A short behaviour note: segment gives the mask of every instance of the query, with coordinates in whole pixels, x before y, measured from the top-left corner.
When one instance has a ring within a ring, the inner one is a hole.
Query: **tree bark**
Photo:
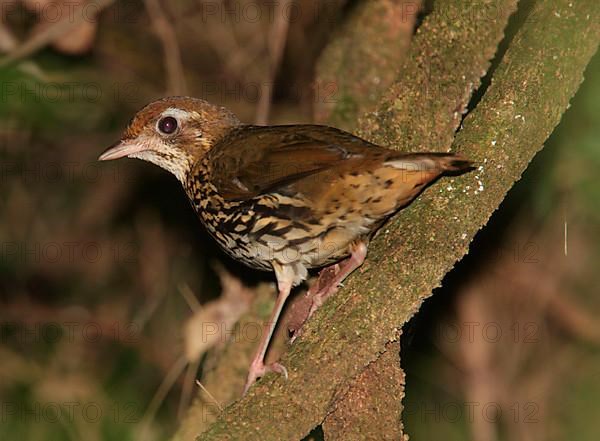
[[[370,0],[359,4],[322,53],[317,69],[315,81],[316,96],[314,109],[315,121],[351,131],[355,130],[358,117],[365,112],[375,109],[381,97],[395,81],[412,38],[417,16],[421,6],[421,0]]]
[[[595,0],[537,0],[531,14],[511,42],[479,104],[467,117],[455,138],[453,132],[460,122],[460,114],[493,53],[489,48],[498,28],[505,28],[498,16],[485,19],[473,12],[478,6],[501,5],[502,17],[509,17],[511,1],[497,2],[481,0],[466,5],[458,0],[437,0],[436,5],[447,6],[435,10],[421,27],[417,37],[423,39],[422,52],[415,48],[400,73],[398,83],[390,89],[375,113],[361,120],[360,133],[372,140],[417,150],[452,144],[452,149],[476,161],[479,169],[467,175],[439,182],[387,224],[371,243],[367,262],[349,278],[344,288],[324,305],[307,324],[303,335],[282,360],[289,373],[289,380],[270,374],[253,387],[245,397],[227,408],[207,430],[199,435],[198,440],[254,439],[261,440],[299,440],[327,418],[351,388],[352,382],[384,353],[389,342],[399,340],[399,330],[440,283],[443,277],[466,252],[473,237],[485,224],[558,123],[583,78],[583,73],[600,40],[600,3]],[[205,429],[201,421],[188,420],[191,428]],[[434,85],[423,94],[424,83]],[[448,109],[456,105],[457,116]]]
[[[362,439],[388,441],[397,441],[402,439],[403,426],[401,421],[402,399],[404,395],[404,373],[400,367],[400,341],[393,341],[386,344],[385,351],[373,362],[369,364],[357,378],[353,380],[348,391],[343,398],[334,403],[332,411],[328,414],[323,423],[323,432],[327,440],[358,440]]]

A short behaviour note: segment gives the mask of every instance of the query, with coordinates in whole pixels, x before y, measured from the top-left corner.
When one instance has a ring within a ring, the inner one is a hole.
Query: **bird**
[[[320,270],[317,282],[307,291],[313,301],[305,321],[366,258],[369,240],[388,218],[407,205],[440,176],[461,174],[473,169],[473,162],[458,154],[441,152],[407,153],[376,145],[342,130],[324,125],[302,124],[263,126],[244,124],[228,109],[197,98],[181,96],[163,98],[148,104],[135,114],[119,140],[100,155],[99,160],[111,160],[125,157],[141,159],[159,166],[171,173],[179,180],[202,224],[228,255],[254,269],[274,272],[279,292],[249,370],[243,394],[261,377],[272,371],[287,376],[287,369],[278,362],[265,364],[265,356],[282,309],[292,289],[308,279],[310,270]]]

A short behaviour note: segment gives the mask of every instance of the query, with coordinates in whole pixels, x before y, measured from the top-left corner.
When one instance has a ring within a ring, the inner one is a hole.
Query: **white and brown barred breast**
[[[406,170],[405,164],[391,161],[374,168],[342,174],[323,173],[311,177],[312,183],[305,185],[308,194],[292,192],[285,188],[240,201],[225,201],[211,183],[210,172],[206,163],[196,165],[187,181],[186,190],[194,208],[207,229],[227,254],[253,268],[272,271],[274,262],[284,266],[291,266],[296,276],[295,285],[306,279],[308,269],[321,267],[336,262],[349,255],[349,248],[353,241],[370,236],[387,217],[412,200],[431,179],[431,173],[439,174],[439,170],[428,172]]]

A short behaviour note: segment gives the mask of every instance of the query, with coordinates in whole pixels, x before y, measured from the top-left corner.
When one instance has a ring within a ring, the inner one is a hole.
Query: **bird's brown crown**
[[[221,138],[240,123],[233,113],[222,107],[211,104],[203,100],[189,97],[169,97],[152,102],[140,110],[132,119],[119,142],[103,154],[100,159],[116,159],[124,156],[142,159],[153,163],[173,173],[183,183],[192,165]]]
[[[140,109],[130,122],[122,138],[135,139],[146,131],[153,130],[162,116],[168,115],[179,116],[182,120],[179,128],[181,133],[190,135],[192,131],[203,144],[212,144],[233,126],[238,125],[239,121],[235,115],[224,107],[214,105],[204,100],[190,97],[168,97],[153,102]]]

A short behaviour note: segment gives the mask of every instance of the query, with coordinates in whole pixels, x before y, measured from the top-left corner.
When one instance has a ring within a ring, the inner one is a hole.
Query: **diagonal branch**
[[[347,130],[354,130],[358,116],[367,111],[374,110],[383,94],[397,78],[398,71],[401,66],[412,39],[418,13],[421,7],[421,0],[371,0],[360,3],[336,33],[332,42],[324,49],[317,66],[315,86],[316,92],[314,107],[315,121]]]
[[[433,187],[385,228],[371,244],[369,258],[363,267],[349,279],[345,289],[325,304],[307,325],[303,338],[297,342],[282,362],[288,367],[289,380],[269,375],[253,388],[247,396],[227,409],[199,440],[233,439],[300,439],[326,416],[332,403],[347,390],[347,384],[383,351],[387,342],[397,337],[398,328],[415,313],[424,299],[441,283],[441,279],[466,252],[469,242],[497,208],[507,192],[556,126],[582,80],[584,69],[600,42],[600,4],[595,0],[539,0],[533,8],[533,19],[526,22],[513,40],[494,76],[492,84],[476,109],[469,115],[454,142],[454,148],[482,164],[478,172],[452,180],[442,187]],[[393,139],[397,126],[393,119],[383,125],[366,127],[367,132],[380,131],[385,138]],[[451,17],[454,26],[460,26],[461,17]],[[455,60],[449,52],[447,63]]]
[[[373,92],[359,94],[361,84],[366,80],[359,80],[353,89],[343,91],[341,98],[345,102],[350,101],[349,95],[359,102],[366,100],[368,104],[364,108],[371,111],[361,119],[363,136],[376,137],[383,115],[391,116],[396,123],[395,127],[403,127],[409,116],[411,125],[406,125],[405,131],[424,132],[425,137],[400,138],[392,145],[409,150],[428,149],[429,145],[436,144],[436,150],[449,149],[462,114],[473,89],[479,85],[481,74],[485,72],[502,36],[509,17],[516,8],[516,0],[512,0],[496,3],[494,13],[490,15],[490,4],[475,3],[465,6],[456,2],[440,0],[436,4],[436,12],[428,17],[421,26],[404,63],[398,59],[399,71],[394,70],[390,73],[399,79],[394,83],[386,84],[387,92],[376,104],[376,109],[369,109],[368,103]],[[365,412],[360,410],[350,411],[356,400],[356,385],[352,384],[348,393],[331,405],[336,409],[323,421],[323,430],[328,439],[338,439],[352,426],[355,430],[366,430],[369,424],[365,424]],[[371,388],[369,396],[363,396],[365,402],[386,402],[387,406],[379,408],[379,418],[391,421],[377,437],[399,439],[403,427],[401,419],[403,390],[403,382],[399,381],[394,387]],[[399,358],[383,357],[369,364],[358,378],[377,378],[378,371],[401,372]],[[472,26],[455,26],[447,20],[450,15],[458,16],[462,13],[476,18]],[[338,106],[334,111],[330,123],[335,124],[339,118],[348,115],[347,106]],[[444,87],[444,93],[440,95],[434,85],[450,84],[454,87]],[[378,66],[376,62],[369,65],[373,71],[386,70],[387,66]],[[434,54],[451,54],[457,60],[453,63],[448,62],[452,57],[441,57]],[[487,26],[487,21],[492,15],[495,19],[493,26]],[[397,108],[409,108],[413,111],[398,113]],[[403,10],[410,5],[408,1],[398,6]],[[429,126],[431,121],[436,121],[435,130]],[[357,69],[359,73],[364,69],[359,62]],[[345,423],[340,428],[339,419]],[[329,64],[329,59],[322,64]]]

